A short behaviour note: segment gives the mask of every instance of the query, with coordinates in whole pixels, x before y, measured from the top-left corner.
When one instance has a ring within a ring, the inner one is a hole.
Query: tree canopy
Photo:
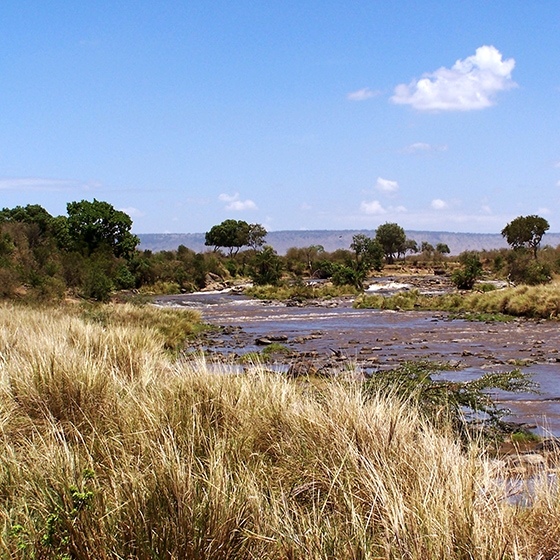
[[[382,248],[388,264],[392,264],[396,255],[400,253],[406,242],[406,235],[404,229],[396,223],[385,223],[377,228],[375,238]]]
[[[251,247],[256,250],[263,246],[267,231],[261,224],[250,224],[241,220],[227,219],[221,223],[212,227],[205,235],[205,245],[210,246],[214,246],[215,251],[222,247],[229,249],[229,256],[236,255],[243,246]]]
[[[109,248],[115,257],[130,257],[139,243],[139,238],[131,233],[132,220],[126,213],[115,209],[110,203],[94,199],[92,202],[85,200],[78,202],[71,202],[67,204],[67,223],[68,233],[75,247],[89,254],[101,248]]]
[[[513,249],[530,248],[533,252],[535,260],[537,259],[537,251],[543,236],[550,227],[547,220],[537,215],[530,215],[528,216],[519,216],[505,226],[501,233],[508,243]]]
[[[379,271],[383,268],[382,260],[383,250],[377,240],[370,238],[363,234],[355,234],[352,239],[351,248],[354,252],[355,256],[356,270],[365,274],[372,268]]]

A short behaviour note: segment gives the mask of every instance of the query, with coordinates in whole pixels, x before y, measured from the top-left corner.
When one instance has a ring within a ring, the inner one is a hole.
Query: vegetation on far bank
[[[558,319],[560,315],[560,282],[556,281],[550,284],[533,286],[524,285],[496,290],[464,293],[453,293],[441,295],[423,295],[417,290],[408,291],[385,297],[378,295],[362,294],[355,301],[354,305],[358,308],[370,308],[400,310],[420,310],[462,312],[502,316],[523,317],[543,319]]]
[[[448,417],[447,387],[433,392],[428,384],[430,371],[420,364],[367,386],[341,378],[316,385],[265,372],[258,364],[243,375],[215,375],[202,362],[188,361],[166,351],[166,336],[159,328],[160,321],[149,308],[105,307],[84,313],[79,305],[37,308],[2,304],[0,308],[0,390],[1,446],[0,547],[4,558],[108,558],[260,558],[363,558],[456,559],[553,558],[560,550],[560,503],[545,471],[531,479],[531,495],[524,508],[510,502],[509,472],[503,463],[490,459],[482,441],[461,442]],[[402,382],[412,392],[397,390]]]
[[[439,297],[425,296],[413,291],[386,298],[374,295],[359,295],[356,306],[394,309],[421,309],[500,314],[541,318],[556,318],[559,311],[556,283],[550,280],[560,272],[560,248],[541,247],[541,242],[548,228],[548,222],[537,216],[517,217],[501,231],[512,248],[493,251],[467,251],[455,257],[449,257],[449,247],[440,243],[435,248],[428,243],[408,239],[399,224],[387,223],[379,226],[373,239],[362,234],[354,235],[349,248],[328,252],[319,245],[301,248],[290,248],[283,257],[265,244],[266,232],[264,226],[229,219],[211,228],[206,237],[206,244],[214,249],[198,254],[183,246],[174,251],[153,252],[137,250],[138,238],[131,233],[132,219],[104,201],[69,202],[66,216],[53,217],[39,204],[0,210],[0,298],[37,302],[53,302],[69,296],[106,302],[118,292],[136,293],[136,300],[155,294],[184,293],[206,288],[218,289],[249,280],[254,284],[245,294],[264,299],[296,299],[325,298],[361,294],[367,276],[397,267],[420,268],[447,275],[460,292]],[[474,287],[484,288],[481,278],[507,279],[519,285],[515,288],[482,294],[471,292]],[[313,280],[329,280],[321,284]]]

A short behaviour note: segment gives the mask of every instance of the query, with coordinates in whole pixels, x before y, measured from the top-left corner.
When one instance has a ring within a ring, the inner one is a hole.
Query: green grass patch
[[[533,433],[521,431],[522,432],[515,432],[511,434],[511,440],[513,444],[519,445],[532,443],[536,443],[540,442],[542,438],[538,435]]]
[[[268,356],[272,354],[288,354],[292,351],[289,348],[279,343],[274,342],[263,349],[261,353]]]

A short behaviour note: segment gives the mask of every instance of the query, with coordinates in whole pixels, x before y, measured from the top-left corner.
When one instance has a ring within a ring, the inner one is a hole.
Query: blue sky
[[[264,1],[56,1],[5,0],[0,19],[0,207],[40,203],[52,214],[64,214],[67,201],[102,199],[131,214],[136,233],[203,232],[228,217],[263,224],[270,230],[301,229],[374,229],[384,222],[396,222],[407,229],[496,233],[518,215],[538,214],[550,221],[552,231],[560,231],[560,5],[557,0],[495,1]]]

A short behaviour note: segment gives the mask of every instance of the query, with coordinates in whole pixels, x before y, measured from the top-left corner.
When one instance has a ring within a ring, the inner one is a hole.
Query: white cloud
[[[220,194],[218,198],[220,201],[230,203],[225,206],[226,210],[238,211],[253,210],[257,210],[258,208],[254,201],[248,199],[244,201],[239,200],[239,193],[235,193],[235,195]]]
[[[538,214],[542,214],[546,215],[551,214],[551,210],[545,207],[542,207],[538,209]]]
[[[402,153],[411,154],[425,154],[433,152],[439,152],[447,150],[447,145],[434,145],[426,143],[421,142],[417,142],[410,145],[401,150]]]
[[[556,186],[559,186],[560,188],[560,182],[559,180],[556,184]]]
[[[441,199],[435,199],[431,201],[431,206],[433,209],[440,210],[445,209],[448,205],[446,202]]]
[[[396,104],[408,104],[421,111],[465,111],[485,108],[493,105],[493,99],[496,93],[517,86],[511,78],[511,73],[515,65],[515,60],[511,58],[503,61],[501,53],[494,47],[485,45],[476,49],[476,54],[463,60],[458,60],[451,69],[442,67],[432,73],[427,73],[419,80],[413,79],[408,85],[400,84],[395,89],[395,94],[389,99]]]
[[[385,179],[378,177],[375,186],[376,189],[383,192],[390,193],[396,192],[399,188],[398,182]]]
[[[233,201],[225,208],[228,210],[240,211],[249,210],[258,210],[257,205],[251,200],[246,200],[244,201]]]
[[[388,212],[382,206],[379,201],[374,201],[370,202],[362,201],[361,205],[361,209],[364,213],[368,214],[372,214],[378,215],[385,214]]]
[[[378,96],[381,93],[378,91],[373,91],[368,88],[364,88],[347,94],[347,100],[354,101],[361,101],[366,100],[370,98]]]
[[[407,212],[406,207],[402,206],[395,206],[397,207],[390,206],[386,208],[382,206],[379,201],[371,201],[373,202],[362,201],[361,206],[361,211],[366,214],[373,215],[381,215],[389,213],[403,213]]]
[[[129,207],[125,208],[120,208],[119,210],[125,213],[131,217],[134,218],[138,218],[142,217],[146,215],[145,212],[142,211],[134,207]]]

